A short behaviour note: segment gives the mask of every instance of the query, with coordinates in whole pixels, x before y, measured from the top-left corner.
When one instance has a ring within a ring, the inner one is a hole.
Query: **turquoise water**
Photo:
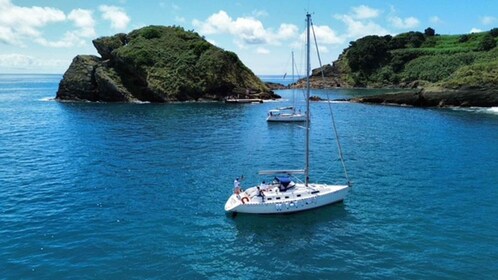
[[[151,104],[60,103],[53,101],[61,75],[0,75],[0,279],[96,279],[152,278],[201,279],[404,279],[498,279],[498,116],[495,111],[486,109],[452,110],[407,108],[345,103],[333,104],[346,162],[354,187],[344,203],[293,215],[269,216],[239,215],[234,219],[224,214],[223,206],[231,192],[233,179],[244,174],[246,187],[261,181],[256,172],[261,169],[302,168],[304,130],[298,125],[265,123],[266,110],[288,104],[292,91],[278,91],[285,101],[260,104],[228,105],[221,103]],[[331,183],[344,183],[330,126],[327,103],[312,103],[311,180]],[[334,99],[360,95],[363,91],[334,90],[329,92]],[[324,91],[313,91],[313,95],[326,96]]]

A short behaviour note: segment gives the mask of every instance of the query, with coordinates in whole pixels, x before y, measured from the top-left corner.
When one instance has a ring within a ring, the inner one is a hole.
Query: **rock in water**
[[[149,26],[125,34],[121,33],[113,36],[95,39],[93,43],[101,57],[86,55],[76,56],[60,82],[56,100],[79,100],[117,102],[129,102],[138,101],[163,102],[208,99],[221,100],[228,96],[237,95],[241,98],[278,98],[257,76],[240,61],[235,53],[223,50],[209,43],[195,32],[187,31],[180,27]]]
[[[96,85],[94,77],[94,69],[101,63],[101,59],[95,56],[85,55],[78,55],[73,60],[70,67],[69,67],[60,83],[56,98],[63,100],[70,100],[72,99],[77,100],[81,99],[94,101],[98,100],[97,95]]]

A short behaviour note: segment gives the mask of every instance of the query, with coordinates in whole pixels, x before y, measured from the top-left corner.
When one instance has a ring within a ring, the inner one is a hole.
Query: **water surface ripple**
[[[286,101],[249,105],[226,105],[221,103],[155,104],[61,103],[47,100],[55,95],[60,75],[0,75],[0,269],[2,278],[12,279],[37,278],[115,279],[132,278],[220,279],[437,279],[498,279],[498,142],[498,115],[481,110],[436,110],[343,103],[333,104],[347,165],[354,187],[344,203],[298,214],[277,216],[226,216],[223,207],[235,177],[245,175],[244,186],[260,183],[257,170],[279,168],[302,168],[304,131],[299,125],[265,123],[266,110],[289,104],[291,91],[279,91]],[[330,127],[327,102],[312,103],[312,125],[311,177],[329,183],[344,183]],[[335,98],[359,95],[361,91],[335,90],[329,93]],[[326,96],[324,91],[313,91],[314,95]],[[297,106],[305,107],[301,96]]]

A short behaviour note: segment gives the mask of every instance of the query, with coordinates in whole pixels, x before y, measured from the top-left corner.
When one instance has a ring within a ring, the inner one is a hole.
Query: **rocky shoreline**
[[[350,99],[349,101],[361,103],[384,104],[409,106],[420,107],[494,107],[498,106],[498,89],[488,88],[483,87],[481,88],[468,88],[455,90],[437,91],[428,91],[421,89],[414,92],[404,92],[385,94],[355,98]]]
[[[341,99],[336,101],[345,101],[361,103],[380,104],[420,107],[498,107],[498,89],[490,86],[484,87],[466,87],[458,89],[430,88],[426,89],[420,86],[419,82],[412,82],[412,83],[400,85],[387,85],[382,88],[389,89],[398,88],[403,91],[345,99]],[[332,86],[338,81],[337,79],[329,80],[328,77],[319,79],[315,77],[310,82],[312,88],[317,89],[326,89],[355,88],[350,86],[342,87]],[[305,80],[301,79],[295,84],[287,86],[281,84],[271,83],[265,83],[273,90],[296,88],[302,88],[305,84]],[[369,88],[360,88],[364,90]]]

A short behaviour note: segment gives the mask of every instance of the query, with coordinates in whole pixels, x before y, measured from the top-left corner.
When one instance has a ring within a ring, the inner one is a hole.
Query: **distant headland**
[[[408,32],[393,36],[367,36],[352,42],[333,63],[322,67],[325,78],[319,68],[312,71],[311,82],[313,88],[391,88],[414,89],[410,92],[403,91],[397,94],[386,94],[353,99],[354,102],[382,103],[398,104],[425,107],[463,106],[482,106],[487,107],[498,106],[498,27],[486,32],[475,33],[460,35],[438,35],[433,28],[427,28],[424,33],[420,32]],[[293,87],[302,87],[305,80],[301,80]]]
[[[198,100],[222,100],[228,96],[237,96],[241,98],[258,98],[262,99],[279,98],[254,73],[241,62],[235,53],[223,50],[213,45],[193,31],[186,31],[180,27],[148,26],[125,34],[121,33],[108,37],[102,37],[92,41],[101,57],[90,55],[79,55],[74,58],[59,85],[56,100],[77,100],[119,102],[147,101],[152,102],[164,102]]]

